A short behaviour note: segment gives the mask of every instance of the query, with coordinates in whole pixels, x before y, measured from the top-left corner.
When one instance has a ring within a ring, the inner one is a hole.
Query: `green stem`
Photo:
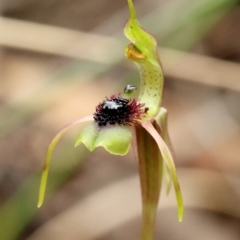
[[[162,171],[162,159],[160,154],[159,149],[155,141],[147,131],[141,126],[137,126],[135,129],[136,133],[137,147],[139,166],[139,173],[141,186],[142,204],[142,217],[141,236],[141,240],[153,240],[156,215],[159,197],[161,187]]]

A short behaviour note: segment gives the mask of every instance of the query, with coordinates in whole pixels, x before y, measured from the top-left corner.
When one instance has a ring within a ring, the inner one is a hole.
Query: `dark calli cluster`
[[[109,98],[107,98],[96,107],[96,111],[93,116],[94,116],[94,120],[98,123],[98,126],[105,126],[108,124],[114,125],[115,124],[127,125],[131,126],[131,124],[137,124],[139,120],[143,117],[145,112],[144,108],[144,104],[139,103],[134,99],[129,99],[122,97],[119,95],[113,95]]]

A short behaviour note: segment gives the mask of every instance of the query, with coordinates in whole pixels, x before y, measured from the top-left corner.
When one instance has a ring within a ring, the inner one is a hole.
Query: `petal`
[[[184,212],[183,201],[181,190],[179,184],[178,178],[177,177],[175,165],[170,151],[168,147],[156,130],[150,121],[145,121],[142,125],[151,135],[155,140],[158,145],[159,148],[162,155],[163,159],[167,166],[172,179],[175,191],[176,198],[178,210],[178,217],[180,222],[182,221]]]
[[[53,151],[54,150],[56,145],[59,141],[65,132],[69,129],[77,124],[84,122],[93,120],[93,116],[88,116],[81,118],[74,121],[68,124],[62,128],[52,140],[49,145],[47,151],[45,159],[44,166],[41,177],[40,188],[39,190],[38,205],[36,206],[41,207],[42,204],[44,200],[45,193],[48,175],[50,163]]]
[[[160,107],[160,108],[157,115],[154,119],[155,119],[155,121],[153,125],[154,127],[158,132],[170,150],[173,156],[174,156],[174,154],[171,143],[168,133],[167,119],[168,113],[166,109],[162,107]],[[171,189],[171,183],[172,185],[171,176],[168,167],[167,168],[166,163],[164,163],[163,166],[163,177],[165,181],[166,185],[166,191],[167,195],[168,195]],[[158,127],[155,126],[157,125]]]
[[[81,132],[77,139],[75,146],[76,146],[82,143],[91,151],[92,151],[97,147],[101,146],[105,148],[109,153],[116,155],[125,155],[129,150],[132,137],[132,133],[129,127],[129,126],[120,125],[114,124],[116,125],[110,125],[98,127],[97,123],[94,122],[84,128]]]

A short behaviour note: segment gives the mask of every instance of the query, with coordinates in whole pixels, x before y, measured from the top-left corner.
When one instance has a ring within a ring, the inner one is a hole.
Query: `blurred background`
[[[74,149],[75,140],[82,126],[76,127],[68,132],[56,148],[51,166],[46,199],[42,208],[37,209],[37,197],[42,167],[47,146],[52,138],[63,125],[79,117],[92,114],[95,110],[95,106],[107,96],[121,92],[127,83],[138,85],[139,77],[136,67],[124,58],[124,47],[129,43],[123,35],[122,29],[128,18],[127,0],[121,0],[13,0],[1,0],[0,32],[1,55],[0,96],[0,240],[78,240],[102,240],[139,239],[141,203],[136,162],[131,151],[126,157],[111,156],[100,148],[90,154],[83,146]],[[162,191],[156,227],[156,239],[240,240],[240,63],[240,6],[238,0],[134,0],[141,25],[156,37],[160,46],[159,51],[166,77],[163,106],[169,110],[169,131],[176,157],[176,164],[185,202],[186,213],[183,223],[178,223],[174,197],[172,192],[168,198]]]

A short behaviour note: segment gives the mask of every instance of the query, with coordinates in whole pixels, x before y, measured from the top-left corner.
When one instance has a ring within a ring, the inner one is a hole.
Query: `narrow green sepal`
[[[132,0],[128,0],[129,9],[130,13],[130,17],[124,28],[124,33],[127,38],[143,53],[147,56],[148,60],[152,62],[154,64],[159,65],[157,53],[156,51],[157,43],[155,38],[143,29],[141,27],[138,22],[134,6],[132,2]]]
[[[160,129],[159,133],[168,147],[173,157],[173,151],[170,139],[168,133],[167,119],[168,113],[167,109],[160,107],[159,111],[155,118],[154,118]],[[171,189],[172,182],[170,173],[168,168],[164,162],[163,169],[163,177],[165,181],[166,185],[166,194],[168,195]]]
[[[111,125],[99,127],[95,122],[93,122],[87,126],[81,131],[79,136],[78,137],[75,146],[77,146],[82,143],[91,151],[92,151],[97,147],[101,146],[105,148],[109,153],[116,155],[126,155],[129,150],[132,137],[132,135],[131,131],[128,126],[119,125],[115,125],[111,126]]]
[[[90,116],[86,116],[69,123],[62,128],[55,136],[50,143],[48,147],[45,159],[44,166],[41,177],[39,192],[38,203],[38,207],[41,207],[43,203],[45,195],[46,186],[47,182],[49,169],[52,155],[55,148],[57,144],[62,137],[65,132],[69,129],[78,124],[81,123],[93,120],[93,116],[92,115]]]
[[[165,162],[166,166],[167,167],[174,187],[177,205],[178,213],[178,218],[181,223],[184,214],[184,210],[183,199],[179,183],[173,158],[169,149],[167,145],[154,127],[150,121],[145,121],[142,125],[152,136],[155,140],[158,145],[164,162]]]
[[[145,104],[145,106],[148,110],[146,113],[146,119],[150,119],[153,117],[155,117],[161,104],[162,99],[163,85],[164,79],[163,72],[159,57],[157,51],[157,42],[155,38],[141,27],[138,22],[134,6],[132,0],[128,0],[129,9],[130,17],[124,28],[124,32],[125,36],[129,39],[131,43],[126,47],[125,51],[125,55],[127,59],[134,62],[137,66],[141,77],[139,93],[138,101]]]

